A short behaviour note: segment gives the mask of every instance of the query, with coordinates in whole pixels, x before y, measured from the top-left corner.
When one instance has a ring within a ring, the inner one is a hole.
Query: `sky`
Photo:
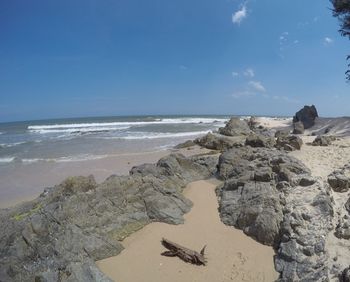
[[[0,2],[0,122],[53,118],[93,116],[193,114],[280,115],[292,115],[305,104],[315,104],[321,116],[350,116],[350,84],[345,81],[346,57],[350,52],[350,41],[338,34],[339,22],[332,15],[330,2],[326,0],[190,0],[148,0],[62,0],[58,1],[36,0],[30,1],[13,0]]]

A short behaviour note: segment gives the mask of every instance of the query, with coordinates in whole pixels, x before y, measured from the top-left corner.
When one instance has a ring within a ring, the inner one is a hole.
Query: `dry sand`
[[[160,223],[152,223],[128,237],[123,242],[125,249],[120,255],[96,262],[100,269],[114,280],[124,282],[148,282],[209,281],[273,281],[279,276],[274,269],[273,257],[274,253],[272,248],[258,243],[247,236],[241,231],[223,224],[220,220],[218,212],[218,203],[215,193],[216,181],[199,181],[189,184],[183,194],[194,203],[192,210],[185,217],[185,224],[176,226]],[[203,246],[207,244],[206,255],[208,262],[207,266],[196,266],[186,263],[175,257],[164,257],[159,254],[165,250],[160,242],[162,237],[166,238],[189,248],[200,251]]]
[[[328,175],[336,169],[338,169],[342,167],[350,162],[350,137],[343,137],[339,138],[335,141],[329,146],[315,146],[307,145],[307,143],[311,143],[315,138],[315,136],[300,136],[303,140],[304,144],[299,151],[294,151],[289,154],[300,160],[311,170],[313,176],[317,176],[323,178],[321,179],[326,180]]]

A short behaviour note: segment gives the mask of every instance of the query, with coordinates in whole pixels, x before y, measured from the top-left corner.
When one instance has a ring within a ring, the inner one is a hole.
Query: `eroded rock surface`
[[[309,170],[299,161],[279,150],[267,148],[254,148],[247,147],[228,150],[219,157],[218,174],[226,182],[218,189],[220,215],[224,223],[240,228],[248,235],[262,243],[275,247],[277,254],[275,260],[276,270],[280,272],[280,281],[327,281],[329,268],[327,267],[328,257],[325,251],[325,243],[326,237],[332,225],[333,211],[331,198],[329,194],[329,188],[321,180],[312,177]]]
[[[187,158],[178,154],[173,154],[160,160],[156,165],[143,165],[132,169],[129,176],[112,176],[98,186],[92,177],[73,177],[66,180],[56,187],[46,190],[38,199],[20,206],[2,211],[0,215],[1,230],[0,253],[0,281],[110,281],[95,265],[93,261],[116,255],[124,248],[118,241],[152,221],[159,221],[176,224],[183,222],[183,214],[189,211],[192,204],[181,194],[182,190],[188,182],[210,177],[216,170],[217,157],[207,156]]]

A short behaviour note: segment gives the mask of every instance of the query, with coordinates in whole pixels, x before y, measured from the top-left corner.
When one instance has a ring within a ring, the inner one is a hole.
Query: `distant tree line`
[[[333,5],[333,15],[339,19],[341,27],[339,31],[340,32],[342,36],[349,37],[350,40],[350,0],[330,0]],[[346,76],[348,81],[350,81],[350,69],[346,71]],[[350,55],[348,55],[346,60],[350,60]],[[350,64],[348,64],[349,69],[350,68]]]

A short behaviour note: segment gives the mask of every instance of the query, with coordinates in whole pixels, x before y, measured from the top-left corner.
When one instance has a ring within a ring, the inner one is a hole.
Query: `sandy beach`
[[[218,183],[217,181],[199,181],[189,184],[183,194],[194,203],[192,210],[185,217],[185,224],[176,226],[160,223],[152,223],[127,238],[123,242],[125,249],[120,255],[97,262],[98,267],[106,274],[117,281],[128,281],[139,282],[151,281],[155,282],[168,281],[246,281],[273,281],[279,276],[274,269],[273,259],[274,253],[272,248],[261,244],[248,237],[241,231],[223,224],[220,220],[217,209],[218,205],[215,193],[215,188]],[[200,251],[203,246],[207,244],[206,255],[208,262],[207,266],[196,266],[186,263],[175,257],[165,257],[159,254],[165,250],[160,242],[163,237],[195,250]]]

